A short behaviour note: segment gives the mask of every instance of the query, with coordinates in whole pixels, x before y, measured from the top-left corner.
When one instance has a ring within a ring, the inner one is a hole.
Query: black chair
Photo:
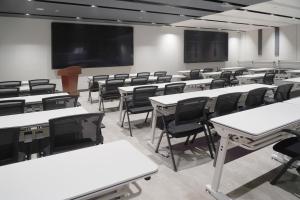
[[[0,98],[4,98],[17,97],[19,96],[19,88],[0,88]]]
[[[200,73],[200,69],[194,69],[190,71],[190,78],[189,76],[190,80],[194,80],[201,79]]]
[[[273,72],[269,72],[265,73],[265,74],[263,78],[263,84],[271,85],[274,84],[275,73]]]
[[[230,71],[223,71],[221,74],[219,79],[221,79],[225,80],[225,85],[228,86],[229,86],[231,82],[231,78],[232,72]]]
[[[0,101],[0,116],[11,115],[15,114],[19,114],[24,113],[25,101],[26,100],[6,100],[4,101]]]
[[[238,110],[238,104],[242,93],[230,93],[222,95],[221,95],[217,97],[216,103],[215,105],[214,112],[210,115],[210,119],[211,118],[228,114],[232,113]]]
[[[264,104],[264,100],[266,92],[267,92],[267,88],[259,88],[249,91],[245,102],[245,109],[249,109],[253,108],[258,107]]]
[[[164,76],[159,76],[157,77],[157,81],[155,82],[160,83],[166,83],[171,82],[172,78],[172,75],[168,75]]]
[[[51,94],[55,93],[56,84],[49,84],[51,83],[47,84],[30,85],[30,94],[33,95]]]
[[[202,73],[213,72],[215,70],[212,68],[204,68],[202,72]]]
[[[137,72],[137,77],[149,77],[150,76],[150,72],[139,72],[138,74]]]
[[[21,81],[3,81],[1,82],[0,83],[0,88],[14,88],[22,86],[21,85]]]
[[[138,76],[140,77],[132,78],[130,84],[131,86],[144,85],[148,83],[149,77],[145,76]]]
[[[77,106],[78,96],[65,95],[63,96],[51,97],[47,98],[43,98],[42,100],[43,110],[52,110],[66,108],[75,107]]]
[[[153,111],[153,108],[149,99],[149,97],[154,97],[158,87],[156,86],[141,86],[143,87],[138,87],[134,88],[132,96],[132,98],[127,98],[125,101],[125,106],[126,110],[125,110],[123,118],[121,127],[123,127],[126,113],[127,117],[130,131],[130,136],[132,136],[132,132],[130,120],[129,116],[130,114],[134,114],[147,113],[146,120],[145,118],[145,123],[146,123],[149,113]]]
[[[115,74],[114,77],[114,79],[128,79],[129,78],[129,74]]]
[[[243,68],[242,70],[238,70],[234,72],[233,77],[233,79],[231,79],[230,84],[231,86],[238,85],[239,85],[239,79],[238,81],[237,76],[242,76],[244,72]]]
[[[184,92],[184,89],[186,85],[186,83],[173,83],[165,85],[164,91],[164,95],[169,95],[173,94],[182,93]]]
[[[19,128],[10,128],[8,129],[0,129],[0,166],[8,164],[15,163],[19,161],[19,135],[20,131]]]
[[[119,87],[123,87],[125,84],[125,80],[123,79],[109,79],[107,80],[106,80],[105,84],[102,88],[100,92],[100,99],[99,106],[99,110],[101,109],[101,105],[102,105],[102,109],[104,112],[104,100],[111,100],[120,99]]]
[[[277,103],[275,102],[280,102],[290,99],[290,94],[292,89],[294,85],[295,84],[289,83],[291,84],[285,84],[278,86],[274,94],[274,98],[266,97],[265,99],[265,103],[268,104]]]
[[[74,115],[65,117],[57,118],[49,120],[50,136],[49,141],[50,139],[50,154],[52,154],[74,150],[100,144],[103,144],[103,138],[101,130],[101,123],[105,113],[87,113],[89,114]]]
[[[293,130],[286,130],[285,128],[284,132],[287,132],[292,134],[296,136],[297,137],[293,137],[286,139],[283,140],[273,146],[273,149],[278,152],[285,155],[290,157],[290,160],[286,163],[284,164],[282,169],[281,170],[270,183],[273,185],[275,185],[281,177],[295,162],[300,161],[300,132]],[[297,170],[300,175],[300,167],[298,167]]]
[[[187,141],[192,136],[194,137],[192,141],[194,141],[198,133],[204,132],[206,138],[210,153],[210,154],[213,159],[213,153],[211,147],[212,138],[207,134],[205,126],[206,124],[205,108],[208,98],[206,97],[201,97],[199,98],[193,98],[180,101],[177,104],[175,113],[174,120],[170,121],[166,123],[163,116],[164,125],[164,129],[161,134],[155,151],[157,154],[163,135],[166,134],[167,136],[168,144],[169,148],[174,169],[174,171],[177,171],[177,166],[176,166],[172,148],[172,143],[171,145],[170,139],[175,138],[180,138],[187,137]]]
[[[27,81],[29,82],[29,86],[37,85],[44,84],[49,84],[49,79],[35,79]]]
[[[92,101],[91,102],[91,103],[93,102],[92,97],[92,92],[99,92],[99,85],[98,81],[105,80],[109,79],[109,75],[96,75],[98,76],[93,76],[92,82],[90,82],[89,89],[89,96],[88,100]]]
[[[226,84],[225,80],[221,79],[214,79],[216,80],[212,80],[210,85],[210,89],[224,88],[225,86],[225,82]]]
[[[161,77],[165,77],[167,75],[167,71],[156,71],[158,72],[154,72],[154,76]]]

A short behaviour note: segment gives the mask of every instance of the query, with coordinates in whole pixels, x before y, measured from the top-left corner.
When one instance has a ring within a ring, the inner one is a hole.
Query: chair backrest
[[[155,96],[155,94],[157,90],[158,87],[156,86],[141,86],[143,87],[138,87],[134,88],[132,96],[132,103],[133,107],[137,107],[150,106],[151,104],[149,98]]]
[[[15,114],[19,114],[24,113],[25,100],[7,100],[3,101],[0,101],[0,116],[11,115]]]
[[[1,82],[0,83],[0,88],[14,88],[22,86],[21,85],[21,81],[3,81]]]
[[[129,74],[115,74],[114,77],[116,79],[128,79],[129,78]]]
[[[178,125],[190,123],[194,123],[199,122],[204,119],[204,115],[205,107],[207,103],[208,99],[207,97],[198,97],[196,98],[192,98],[179,101],[178,102],[176,107],[175,116],[175,124]]]
[[[19,128],[10,128],[8,129],[0,129],[0,166],[12,163],[18,162],[19,146],[19,132],[20,132]]]
[[[65,108],[76,107],[77,105],[78,96],[65,95],[63,96],[58,96],[46,98],[42,98],[43,110],[52,110]]]
[[[190,72],[190,79],[195,80],[196,79],[200,79],[201,78],[200,75],[200,69],[192,69]]]
[[[133,86],[140,85],[144,85],[148,83],[148,81],[149,77],[145,76],[139,76],[141,77],[136,77],[131,79],[131,81],[130,85]]]
[[[259,88],[249,91],[245,102],[246,109],[253,108],[260,106],[264,104],[264,98],[267,91],[267,88]]]
[[[221,79],[225,80],[226,84],[228,84],[229,86],[230,82],[232,73],[231,71],[223,71],[220,76],[220,80]]]
[[[291,84],[285,84],[278,86],[274,95],[274,99],[278,102],[283,101],[290,99],[290,93],[294,85],[295,84],[289,83]]]
[[[92,84],[90,85],[90,89],[94,90],[98,90],[99,88],[99,86],[98,81],[105,80],[109,79],[109,75],[95,75],[97,76],[93,76]]]
[[[273,72],[268,72],[266,73],[265,74],[263,79],[263,83],[265,84],[272,85],[274,83],[275,73]]]
[[[154,76],[161,77],[163,77],[167,75],[167,71],[156,71],[155,73],[154,71]]]
[[[52,84],[50,83],[48,84],[44,84],[34,85],[30,85],[30,94],[33,95],[50,94],[56,93],[55,92],[56,84]]]
[[[237,70],[235,71],[233,76],[234,76],[235,79],[237,76],[242,76],[244,72],[244,71],[242,68],[241,70]]]
[[[210,85],[210,89],[224,88],[225,86],[225,82],[226,84],[225,80],[221,79],[214,79],[216,80],[212,80]]]
[[[213,72],[215,70],[212,68],[204,68],[202,72],[202,73]]]
[[[117,95],[117,96],[119,95],[119,91],[118,89],[119,87],[123,87],[125,84],[125,80],[123,79],[108,79],[105,84],[103,88],[102,89],[101,94],[108,95]]]
[[[19,88],[0,88],[0,98],[4,98],[17,97],[19,96]]]
[[[30,86],[44,84],[49,84],[49,79],[33,79],[35,80],[30,80],[28,81]]]
[[[150,72],[139,72],[138,74],[137,72],[137,77],[149,77],[150,76]]]
[[[50,154],[67,151],[78,149],[103,143],[103,137],[101,131],[101,124],[104,114],[102,113],[90,113],[86,114],[76,115],[64,117],[51,119],[49,120],[50,134]]]
[[[164,94],[165,95],[175,94],[179,93],[183,93],[184,91],[184,89],[186,85],[186,83],[173,83],[165,85]]]
[[[241,93],[230,93],[222,95],[221,95],[217,97],[216,103],[214,111],[216,116],[219,116],[229,114],[237,110],[238,103],[241,96]]]
[[[157,83],[166,83],[171,82],[172,78],[172,75],[168,75],[164,76],[158,76],[157,79]]]

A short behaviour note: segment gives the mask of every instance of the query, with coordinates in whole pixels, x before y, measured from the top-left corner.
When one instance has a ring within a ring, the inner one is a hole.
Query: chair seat
[[[239,84],[239,80],[237,79],[232,79],[231,81],[231,85],[238,85]]]
[[[157,119],[156,127],[162,130],[164,130],[163,116],[162,118],[162,116],[158,116]],[[170,124],[168,123],[175,119],[175,115],[173,113],[172,115],[164,116],[165,123],[168,124]]]
[[[116,99],[120,98],[120,94],[118,93],[114,93],[106,92],[108,93],[103,93],[101,94],[101,98],[108,100],[112,99]]]
[[[60,152],[74,150],[95,145],[95,143],[89,138],[84,138],[75,142],[70,143],[66,143],[62,142],[55,146],[55,152]]]
[[[264,100],[265,104],[271,104],[276,103],[276,100],[273,98],[269,97],[265,97]]]
[[[133,114],[136,114],[149,112],[153,111],[153,108],[150,104],[150,106],[134,107],[130,107],[129,105],[128,112],[129,112]]]
[[[169,123],[167,128],[169,133],[175,138],[185,137],[191,135],[199,133],[205,130],[202,124],[194,123],[189,123],[180,125],[176,125],[174,120]]]
[[[300,139],[296,137],[292,137],[292,138],[285,139],[273,146],[273,149],[278,152],[288,156],[292,158],[294,158],[300,156]]]

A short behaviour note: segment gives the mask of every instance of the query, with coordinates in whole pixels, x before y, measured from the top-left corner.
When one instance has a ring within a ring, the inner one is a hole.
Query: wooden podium
[[[62,83],[63,89],[64,92],[68,92],[71,95],[79,95],[79,93],[77,89],[78,83],[78,75],[81,74],[81,67],[79,66],[72,66],[62,69],[58,70],[57,75],[61,76]]]

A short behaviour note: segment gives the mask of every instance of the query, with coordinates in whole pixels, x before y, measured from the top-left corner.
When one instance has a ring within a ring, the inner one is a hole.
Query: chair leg
[[[211,131],[209,125],[206,125],[208,133],[209,139],[210,137],[212,147],[214,151],[215,154],[217,152],[216,149],[213,136],[212,137]]]
[[[104,106],[104,102],[103,98],[101,98],[102,104],[102,109],[104,113],[105,111]]]
[[[270,183],[273,185],[275,185],[277,182],[281,177],[287,170],[295,161],[300,159],[300,157],[295,157],[297,158],[293,158],[289,160],[286,164],[284,164],[283,168],[281,170],[277,175]]]
[[[211,158],[213,159],[214,157],[211,146],[211,142],[205,129],[204,130],[204,134],[207,141],[207,143],[209,150]]]
[[[173,165],[174,171],[177,172],[177,168],[174,157],[172,148],[169,135],[167,132],[167,138],[168,144],[170,151],[172,161]]]
[[[92,98],[91,91],[89,91],[89,95],[88,102],[89,100],[91,104],[92,102]]]
[[[155,153],[158,153],[158,150],[162,140],[164,133],[164,131],[162,131],[159,139],[155,150]]]
[[[194,134],[194,135],[191,141],[191,144],[194,143],[195,140],[197,136],[197,134]]]
[[[187,145],[189,143],[190,135],[186,138],[186,140],[184,144],[185,145]]]
[[[127,111],[124,111],[123,117],[121,125],[121,127],[124,127],[124,123],[125,117]]]
[[[144,122],[145,123],[146,123],[150,112],[147,112],[146,118]]]
[[[131,138],[132,136],[132,132],[130,120],[128,111],[127,113],[126,111],[127,115],[128,122],[130,133]]]

